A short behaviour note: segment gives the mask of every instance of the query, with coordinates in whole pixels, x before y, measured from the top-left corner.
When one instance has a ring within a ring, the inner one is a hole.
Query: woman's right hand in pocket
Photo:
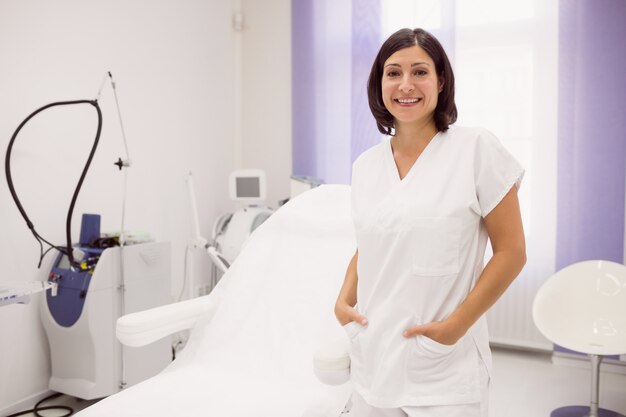
[[[336,317],[341,325],[344,326],[351,322],[355,322],[360,324],[363,326],[367,325],[368,321],[366,317],[358,312],[355,308],[346,303],[341,302],[337,302],[335,306],[335,313]]]

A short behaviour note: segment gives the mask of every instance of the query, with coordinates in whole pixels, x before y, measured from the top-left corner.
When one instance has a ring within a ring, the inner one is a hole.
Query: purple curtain
[[[381,136],[377,129],[375,120],[369,108],[367,94],[367,83],[372,64],[382,43],[381,36],[381,8],[379,0],[353,0],[352,21],[352,64],[351,143],[351,163],[363,152],[380,141]]]
[[[354,0],[349,3],[338,3],[331,0],[292,0],[292,150],[292,174],[311,176],[322,180],[327,183],[350,183],[351,164],[362,151],[377,143],[380,137],[367,103],[366,84],[371,65],[380,45],[380,0]]]
[[[602,259],[622,263],[624,251],[624,233],[626,173],[626,108],[624,101],[626,94],[626,50],[623,45],[626,34],[626,2],[610,0],[561,0],[559,6],[559,72],[558,135],[558,170],[556,271],[570,264],[587,260]],[[554,350],[571,352],[556,345]]]
[[[622,263],[623,259],[626,151],[626,50],[623,45],[626,34],[626,2],[610,0],[561,0],[559,8],[559,67],[558,140],[558,209],[556,270],[583,260],[602,259]]]
[[[315,99],[316,80],[315,73],[315,67],[313,63],[315,46],[314,39],[314,26],[313,1],[309,0],[292,0],[292,123],[292,174],[299,175],[317,176],[316,163],[317,156],[316,147],[316,127],[314,115],[316,106]]]

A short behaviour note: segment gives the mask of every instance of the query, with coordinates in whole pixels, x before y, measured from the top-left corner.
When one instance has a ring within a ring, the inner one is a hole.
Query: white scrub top
[[[447,131],[438,133],[430,142],[404,178],[400,180],[389,138],[366,151],[353,163],[352,184],[352,212],[359,254],[358,263],[357,309],[369,319],[366,327],[353,322],[345,326],[351,342],[351,379],[355,390],[372,406],[386,408],[474,403],[480,401],[479,365],[482,360],[490,373],[491,361],[486,323],[484,316],[454,345],[444,345],[423,336],[406,339],[401,333],[410,326],[444,320],[462,303],[476,283],[483,269],[483,260],[488,237],[483,219],[501,200],[514,184],[519,187],[524,170],[492,133],[480,128],[451,127]]]

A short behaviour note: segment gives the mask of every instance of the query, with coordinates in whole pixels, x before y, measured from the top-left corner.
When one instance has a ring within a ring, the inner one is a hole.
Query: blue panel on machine
[[[47,303],[50,312],[55,321],[60,325],[64,327],[70,327],[78,321],[82,312],[89,287],[95,264],[89,265],[92,267],[78,268],[73,268],[70,264],[68,257],[61,253],[57,258],[48,278],[49,281],[58,283],[56,295],[52,295],[52,290],[46,291]],[[87,252],[90,259],[97,259],[104,249],[98,249],[90,248],[82,250]]]

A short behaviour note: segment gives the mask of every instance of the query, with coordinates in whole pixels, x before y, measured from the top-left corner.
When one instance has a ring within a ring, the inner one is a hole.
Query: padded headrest
[[[348,381],[350,376],[350,367],[349,344],[347,338],[342,338],[321,347],[314,353],[314,372],[320,381],[328,385],[340,385]]]

